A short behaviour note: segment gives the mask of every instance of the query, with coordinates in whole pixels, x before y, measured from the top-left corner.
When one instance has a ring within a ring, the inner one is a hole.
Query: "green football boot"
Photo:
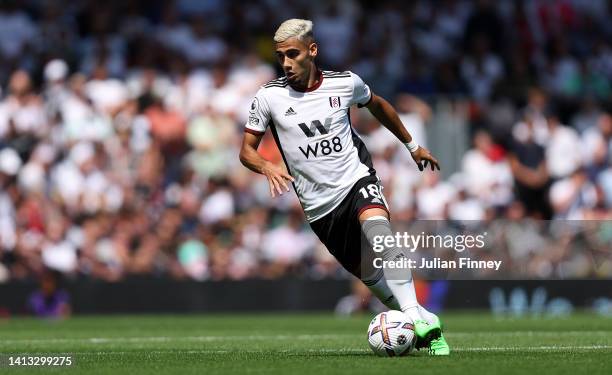
[[[446,356],[450,354],[450,348],[443,335],[442,334],[436,339],[432,340],[429,344],[429,353],[430,355],[439,356]]]
[[[417,339],[415,347],[418,349],[428,347],[433,340],[438,339],[441,335],[441,330],[440,323],[439,319],[433,324],[429,324],[423,320],[418,320],[414,321],[414,331],[416,335]]]

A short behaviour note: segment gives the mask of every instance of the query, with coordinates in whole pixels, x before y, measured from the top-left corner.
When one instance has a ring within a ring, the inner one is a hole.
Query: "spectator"
[[[72,311],[71,309],[69,293],[61,288],[60,283],[62,278],[61,274],[55,271],[45,270],[40,278],[40,288],[30,295],[28,301],[28,308],[31,313],[38,317],[45,318],[66,318],[70,316]]]
[[[508,204],[511,199],[512,177],[510,167],[503,148],[494,143],[490,135],[484,131],[479,131],[474,136],[474,148],[465,153],[462,162],[462,176],[460,184],[463,189],[487,206],[504,206]]]
[[[549,218],[550,214],[547,202],[547,190],[549,182],[549,172],[546,165],[545,152],[544,148],[535,142],[535,136],[534,121],[531,117],[527,116],[525,120],[524,134],[521,134],[522,139],[516,139],[510,151],[509,157],[510,167],[514,178],[517,197],[527,209],[529,215],[539,218]]]
[[[580,144],[580,140],[576,131],[571,128],[560,124],[557,116],[554,112],[547,115],[548,130],[549,136],[545,152],[546,154],[547,169],[552,179],[557,179],[566,177],[582,166],[582,155],[580,151],[576,149],[575,152],[570,151]]]

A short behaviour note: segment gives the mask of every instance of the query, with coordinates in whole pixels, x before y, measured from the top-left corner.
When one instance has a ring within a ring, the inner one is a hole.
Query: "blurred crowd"
[[[250,102],[258,87],[281,74],[274,60],[272,34],[283,19],[294,17],[312,18],[320,47],[319,66],[332,70],[350,70],[360,75],[373,91],[395,103],[405,125],[419,143],[427,146],[428,128],[441,120],[435,104],[441,97],[453,101],[450,115],[467,121],[470,143],[458,170],[445,179],[433,172],[418,173],[405,149],[364,110],[354,110],[353,123],[373,155],[394,220],[510,220],[520,223],[529,219],[608,220],[612,217],[612,97],[612,4],[605,0],[459,1],[335,1],[327,2],[266,0],[255,2],[210,0],[144,1],[0,1],[0,280],[32,278],[47,268],[74,277],[82,276],[114,281],[132,275],[155,275],[198,280],[273,278],[289,275],[315,278],[347,277],[306,224],[294,192],[270,199],[266,179],[243,168],[237,157]],[[265,137],[259,151],[271,161],[283,162],[270,135]],[[608,227],[600,253],[609,260],[611,238]],[[524,249],[514,246],[503,251],[524,253]],[[581,269],[581,277],[598,272]],[[558,255],[548,262],[564,261]]]

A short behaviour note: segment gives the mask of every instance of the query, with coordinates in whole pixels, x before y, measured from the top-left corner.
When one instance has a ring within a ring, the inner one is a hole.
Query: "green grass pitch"
[[[371,315],[340,319],[328,314],[267,314],[111,316],[76,317],[66,321],[44,321],[26,318],[16,318],[0,322],[0,354],[45,353],[71,353],[76,362],[71,368],[0,368],[0,373],[46,373],[151,374],[164,373],[187,374],[294,374],[298,373],[333,374],[497,374],[612,374],[612,319],[581,313],[568,318],[548,318],[496,319],[487,314],[469,313],[441,314],[446,326],[446,335],[453,351],[450,357],[428,357],[424,351],[400,358],[376,358],[368,348],[365,334]]]

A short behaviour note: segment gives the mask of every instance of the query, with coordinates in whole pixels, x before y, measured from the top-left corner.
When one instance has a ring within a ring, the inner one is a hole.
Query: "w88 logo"
[[[336,136],[330,140],[326,139],[316,142],[307,145],[305,149],[300,146],[299,148],[303,155],[309,160],[311,153],[314,158],[320,155],[326,156],[334,152],[339,152],[343,149],[340,138]]]

